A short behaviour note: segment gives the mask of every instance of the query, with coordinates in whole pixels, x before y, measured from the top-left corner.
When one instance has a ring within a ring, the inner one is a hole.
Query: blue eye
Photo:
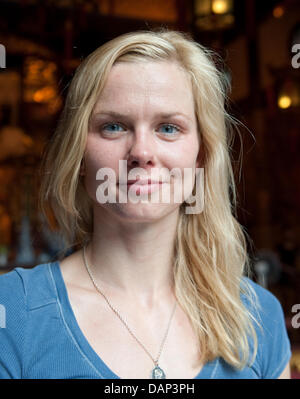
[[[120,124],[116,123],[110,123],[108,124],[107,124],[103,126],[103,130],[106,130],[112,132],[117,132],[122,131],[124,130]],[[120,127],[123,130],[119,130]]]
[[[175,134],[178,133],[179,129],[179,128],[174,125],[170,124],[166,124],[164,125],[159,128],[166,129],[163,133],[169,135],[171,135],[175,133]],[[175,128],[175,132],[174,130]]]
[[[169,136],[177,134],[180,130],[178,127],[172,124],[164,124],[159,127],[159,131],[163,134]],[[106,123],[102,128],[102,130],[110,133],[126,131],[125,130],[119,123]],[[161,130],[162,128],[163,130],[163,131]]]

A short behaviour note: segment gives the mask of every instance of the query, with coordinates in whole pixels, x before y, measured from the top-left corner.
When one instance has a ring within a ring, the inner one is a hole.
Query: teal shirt
[[[10,272],[0,276],[0,308],[1,312],[0,345],[0,378],[5,379],[115,379],[119,378],[102,360],[92,348],[78,325],[70,304],[65,284],[59,266],[59,261],[36,266],[31,269],[17,268]],[[258,337],[258,351],[254,362],[250,367],[246,367],[242,370],[236,370],[220,358],[205,364],[201,371],[195,378],[200,379],[273,379],[278,378],[291,358],[291,349],[285,325],[282,308],[275,296],[249,279],[245,278],[254,289],[258,296],[261,307],[259,318],[263,328],[263,332],[254,324]],[[246,306],[251,306],[245,301]]]

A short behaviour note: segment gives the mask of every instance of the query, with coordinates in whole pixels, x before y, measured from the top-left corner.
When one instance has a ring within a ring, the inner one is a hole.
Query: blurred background
[[[254,244],[248,246],[252,256],[253,280],[270,290],[280,301],[284,310],[288,332],[292,345],[292,378],[300,378],[300,276],[299,217],[300,189],[298,184],[300,172],[300,31],[300,2],[296,0],[274,1],[234,0],[38,0],[0,0],[0,273],[5,273],[17,266],[28,267],[53,260],[64,244],[53,222],[49,228],[37,207],[39,184],[39,167],[45,145],[53,133],[62,108],[69,84],[77,66],[91,52],[105,42],[123,33],[136,30],[165,27],[190,33],[196,41],[216,51],[226,62],[225,72],[232,85],[228,111],[243,123],[240,128],[241,138],[237,135],[233,145],[233,160],[238,192],[238,218]]]

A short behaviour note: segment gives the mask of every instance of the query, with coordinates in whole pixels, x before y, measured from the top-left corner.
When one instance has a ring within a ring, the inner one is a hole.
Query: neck
[[[173,259],[174,243],[178,218],[178,214],[171,214],[158,221],[147,223],[125,223],[113,221],[111,215],[102,212],[100,216],[96,211],[94,216],[94,231],[92,240],[86,249],[86,255],[87,261],[96,281],[112,290],[116,290],[129,298],[136,299],[149,305],[159,300],[165,295],[169,296],[173,289]]]

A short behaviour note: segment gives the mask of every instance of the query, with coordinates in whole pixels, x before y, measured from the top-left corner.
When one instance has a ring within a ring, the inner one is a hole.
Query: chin
[[[134,223],[139,222],[151,222],[156,221],[165,217],[173,213],[179,212],[179,204],[164,204],[142,203],[132,204],[129,203],[125,204],[114,204],[109,207],[111,212],[123,220]]]

